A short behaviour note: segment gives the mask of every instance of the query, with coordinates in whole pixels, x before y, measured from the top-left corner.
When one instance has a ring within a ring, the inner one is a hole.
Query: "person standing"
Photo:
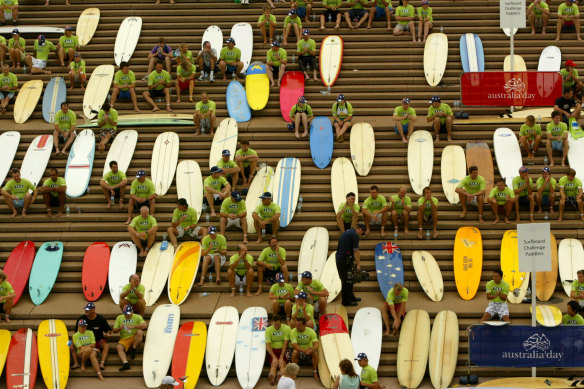
[[[497,316],[502,320],[510,323],[507,297],[510,291],[510,287],[508,283],[503,280],[503,272],[499,269],[493,270],[493,279],[486,284],[486,296],[489,303],[483,316],[480,322],[483,323]]]
[[[0,313],[4,313],[4,319],[7,323],[11,322],[10,318],[10,314],[15,296],[15,293],[11,285],[7,280],[7,276],[4,271],[0,270]]]
[[[282,323],[282,319],[280,315],[274,314],[272,318],[272,325],[267,328],[265,332],[265,337],[266,351],[270,368],[268,376],[271,384],[274,386],[278,370],[282,377],[283,375],[288,361],[284,355],[290,341],[290,336],[291,328],[287,325]]]
[[[40,190],[47,212],[47,217],[51,218],[53,217],[51,207],[58,207],[59,209],[56,217],[63,217],[63,212],[67,198],[66,193],[67,186],[64,178],[59,177],[59,172],[55,167],[50,170],[50,176],[44,182]]]
[[[136,351],[136,350],[144,338],[144,330],[148,327],[146,322],[139,314],[134,314],[131,305],[126,305],[123,310],[123,314],[117,316],[112,333],[119,333],[119,339],[116,348],[119,357],[122,362],[122,365],[119,369],[119,371],[125,371],[131,369],[126,353],[134,360]]]
[[[268,281],[270,283],[274,281],[277,274],[281,272],[286,280],[289,276],[288,269],[286,263],[286,250],[280,246],[276,237],[271,237],[269,246],[263,249],[256,263],[258,274],[258,290],[256,295],[260,295],[262,291],[264,276]]]
[[[353,284],[347,282],[347,274],[355,268],[359,271],[361,270],[360,258],[359,241],[365,227],[363,224],[359,223],[352,228],[350,228],[343,232],[340,237],[337,245],[336,260],[337,269],[342,283],[342,288],[341,292],[342,298],[342,304],[345,306],[357,306],[361,298],[356,297],[353,292]]]
[[[415,109],[410,107],[410,99],[405,96],[402,100],[401,106],[397,106],[394,110],[393,115],[393,120],[395,121],[394,130],[401,137],[404,144],[407,144],[411,135],[415,131],[416,113]]]
[[[259,157],[257,152],[249,147],[250,144],[248,140],[240,140],[240,146],[241,148],[236,151],[235,155],[234,160],[240,168],[240,174],[241,174],[243,183],[241,184],[245,187],[249,187],[256,173],[258,161]]]
[[[168,112],[172,112],[170,101],[170,88],[172,85],[170,73],[163,69],[163,65],[161,61],[157,61],[155,70],[150,73],[148,77],[148,90],[143,93],[143,95],[146,100],[152,107],[153,112],[160,110],[155,101],[156,99],[164,97],[166,102],[166,109]]]
[[[2,74],[0,77],[0,99],[1,103],[0,108],[0,114],[6,113],[6,109],[9,103],[14,97],[15,93],[18,89],[18,78],[14,73],[10,72],[10,68],[7,62],[2,65]],[[1,58],[4,59],[4,55],[0,55]]]
[[[85,363],[89,359],[100,381],[104,381],[100,367],[97,359],[96,346],[96,340],[92,331],[87,329],[88,325],[87,321],[81,318],[77,323],[78,331],[73,334],[72,341],[76,348],[76,352],[77,356],[80,360],[80,367],[82,372],[86,372]]]
[[[81,320],[85,320],[88,324],[88,329],[92,331],[94,335],[96,344],[95,347],[99,349],[101,354],[101,358],[99,364],[101,370],[105,370],[105,361],[107,358],[109,351],[109,344],[106,337],[111,336],[112,329],[105,318],[105,317],[95,311],[96,308],[94,302],[88,302],[84,308],[84,314],[77,318],[74,332],[77,332],[78,326],[78,322]],[[79,366],[75,345],[70,346],[73,362],[72,370]]]
[[[344,141],[344,134],[352,127],[353,109],[352,104],[345,100],[345,96],[342,93],[337,96],[336,102],[333,104],[332,109],[333,123],[335,130],[336,136],[336,140],[341,143]]]
[[[459,195],[459,199],[463,209],[460,215],[461,220],[466,216],[468,203],[478,207],[479,215],[479,223],[483,223],[483,215],[484,197],[486,189],[486,181],[483,177],[479,175],[478,166],[470,166],[468,170],[469,174],[461,180],[455,191]]]
[[[129,283],[123,286],[120,296],[119,304],[121,311],[127,305],[131,305],[136,314],[143,315],[145,310],[146,304],[144,297],[145,293],[145,287],[141,282],[139,274],[132,274],[129,278]]]
[[[226,260],[227,248],[226,238],[222,234],[217,234],[217,228],[214,226],[210,226],[208,230],[209,234],[204,237],[201,243],[202,248],[201,255],[203,262],[200,280],[197,286],[203,286],[205,278],[209,265],[213,263],[216,275],[216,284],[221,285],[220,270]]]
[[[34,203],[37,197],[38,191],[36,187],[28,180],[21,177],[20,170],[17,168],[12,168],[11,173],[12,179],[8,181],[2,189],[1,193],[5,201],[12,213],[11,217],[15,217],[18,215],[17,208],[22,208],[21,214],[23,218],[27,217],[27,211],[30,205]]]
[[[131,70],[128,62],[124,61],[120,63],[120,68],[115,74],[113,84],[113,88],[110,105],[113,108],[117,99],[122,100],[131,99],[135,112],[141,112],[137,105],[136,84],[136,80],[135,73]]]
[[[118,169],[118,165],[116,161],[110,161],[109,165],[110,169],[103,177],[100,181],[100,185],[102,189],[107,202],[106,208],[110,209],[116,197],[119,198],[119,208],[123,210],[123,201],[125,196],[127,181],[126,174]]]
[[[316,44],[314,40],[310,37],[310,32],[308,29],[304,29],[302,33],[302,39],[298,41],[297,47],[298,61],[301,69],[304,74],[306,81],[310,80],[309,72],[311,67],[313,71],[313,79],[318,81],[317,73],[316,54]]]
[[[125,224],[129,224],[132,220],[133,211],[139,212],[143,206],[149,207],[151,216],[155,215],[156,197],[157,197],[154,183],[150,179],[146,178],[146,172],[143,170],[139,170],[136,175],[136,179],[132,182],[130,192],[130,197],[128,205],[128,218]]]
[[[66,150],[73,142],[76,136],[76,113],[69,109],[69,105],[67,101],[61,102],[61,109],[55,114],[54,119],[53,144],[54,144],[56,155],[60,154],[66,154]],[[59,149],[59,143],[64,143],[63,149]]]
[[[398,282],[388,291],[385,302],[381,310],[382,314],[382,318],[385,325],[385,330],[384,335],[389,336],[391,327],[393,330],[393,336],[397,335],[405,316],[407,299],[408,301],[409,291],[402,284]],[[390,314],[393,320],[393,324],[390,328],[389,321]]]
[[[227,272],[227,276],[231,290],[230,298],[235,297],[236,284],[241,286],[245,285],[247,297],[252,297],[251,290],[251,284],[252,286],[254,276],[253,271],[253,257],[248,252],[247,247],[243,244],[238,245],[238,252],[230,257],[229,266]]]

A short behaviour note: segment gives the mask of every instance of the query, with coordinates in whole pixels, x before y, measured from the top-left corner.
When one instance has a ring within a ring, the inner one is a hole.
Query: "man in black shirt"
[[[555,100],[554,110],[559,111],[562,115],[562,121],[567,124],[570,129],[570,120],[575,119],[576,121],[580,119],[581,109],[581,105],[574,99],[573,90],[571,87],[565,87],[563,91],[563,95]]]
[[[96,313],[94,303],[88,302],[84,308],[84,315],[80,316],[76,321],[74,333],[78,331],[78,323],[81,318],[87,321],[88,325],[87,329],[93,331],[96,342],[96,348],[101,350],[100,368],[103,370],[106,369],[104,365],[109,351],[109,345],[105,337],[111,335],[111,328],[104,316]],[[73,344],[70,347],[73,360],[73,365],[70,369],[75,369],[79,367],[77,353]]]
[[[353,284],[347,282],[347,273],[351,271],[356,267],[359,271],[361,270],[360,261],[359,241],[365,227],[362,223],[357,223],[354,228],[350,228],[343,232],[340,237],[338,242],[336,256],[336,261],[338,272],[342,282],[342,304],[345,306],[356,306],[361,299],[356,297],[353,293]]]

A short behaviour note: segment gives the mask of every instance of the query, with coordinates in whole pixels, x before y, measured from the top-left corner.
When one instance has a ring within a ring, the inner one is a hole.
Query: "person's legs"
[[[64,61],[65,59],[65,52],[63,47],[59,47],[58,53],[59,61],[60,59],[60,64],[63,68],[65,65]]]
[[[151,95],[149,91],[145,91],[144,93],[143,91],[143,96],[145,99],[150,105],[153,108],[152,111],[158,111],[159,109],[156,105],[154,101],[151,97]]]
[[[441,124],[440,119],[439,117],[435,117],[433,120],[433,127],[436,139],[436,141],[440,141],[439,136]]]
[[[76,133],[73,131],[74,132],[69,132],[69,135],[61,151],[61,153],[65,154],[67,149],[73,142],[76,137]]]
[[[99,346],[101,347],[101,355],[100,366],[103,370],[105,367],[105,362],[109,353],[109,343],[104,339],[100,342]]]
[[[211,261],[211,257],[210,255],[206,255],[203,259],[203,262],[201,272],[200,281],[198,284],[198,286],[203,286],[205,277],[208,269],[208,267]]]
[[[170,88],[166,88],[166,86],[163,90],[164,92],[166,104],[166,111],[171,112],[172,112],[170,101],[171,101],[170,90]]]
[[[448,116],[446,119],[447,138],[449,142],[452,142],[452,133],[453,121],[452,117]]]
[[[98,148],[98,152],[103,153],[105,150],[106,145],[107,145],[111,138],[111,133],[107,132],[102,135]]]

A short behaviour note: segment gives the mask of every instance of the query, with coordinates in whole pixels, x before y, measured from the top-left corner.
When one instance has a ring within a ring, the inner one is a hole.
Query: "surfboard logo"
[[[473,247],[476,242],[466,239],[461,239],[462,243],[467,247]]]
[[[121,243],[117,245],[119,246],[117,247],[123,248],[121,247],[129,248],[131,247],[129,243]]]
[[[50,338],[62,336],[62,334],[58,333],[49,333],[44,335],[46,337],[50,337]]]
[[[252,332],[265,331],[268,325],[268,318],[266,317],[254,317],[252,320]]]
[[[164,330],[164,333],[172,333],[172,331],[174,320],[174,316],[176,316],[172,313],[170,313],[167,318],[167,321],[166,326]]]
[[[454,184],[456,184],[460,182],[460,180],[455,178],[453,178],[449,180],[448,179],[447,183]]]
[[[231,321],[221,322],[223,321],[218,321],[214,323],[217,325],[233,325],[233,322]]]

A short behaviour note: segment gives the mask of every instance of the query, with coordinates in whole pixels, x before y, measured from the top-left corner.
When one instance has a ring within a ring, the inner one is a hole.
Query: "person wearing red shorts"
[[[281,316],[276,314],[273,317],[271,326],[266,329],[265,335],[266,351],[268,355],[268,362],[270,366],[270,370],[268,376],[271,384],[274,385],[277,377],[277,371],[279,370],[280,375],[284,375],[284,373],[286,366],[289,361],[286,357],[285,352],[288,346],[290,339],[290,334],[291,328],[287,325],[281,323]]]
[[[175,85],[177,96],[176,102],[179,103],[181,102],[181,91],[188,89],[189,91],[189,100],[192,104],[193,100],[193,93],[195,82],[196,66],[192,62],[185,58],[184,58],[178,66],[177,69],[177,78],[175,81]]]
[[[391,314],[393,321],[393,336],[397,335],[405,314],[405,310],[409,292],[401,283],[396,283],[388,292],[384,305],[381,310],[382,312],[382,316],[385,327],[384,336],[390,336],[389,314]]]
[[[96,313],[94,303],[88,302],[84,308],[84,314],[79,317],[76,321],[74,332],[75,334],[78,330],[78,324],[81,319],[85,320],[88,325],[88,330],[92,331],[95,337],[96,342],[96,346],[100,351],[100,360],[99,365],[101,370],[105,370],[105,361],[107,358],[109,351],[109,345],[106,337],[110,336],[112,330],[105,317],[100,314]],[[71,369],[77,369],[79,366],[76,349],[74,344],[70,345],[73,362]]]

